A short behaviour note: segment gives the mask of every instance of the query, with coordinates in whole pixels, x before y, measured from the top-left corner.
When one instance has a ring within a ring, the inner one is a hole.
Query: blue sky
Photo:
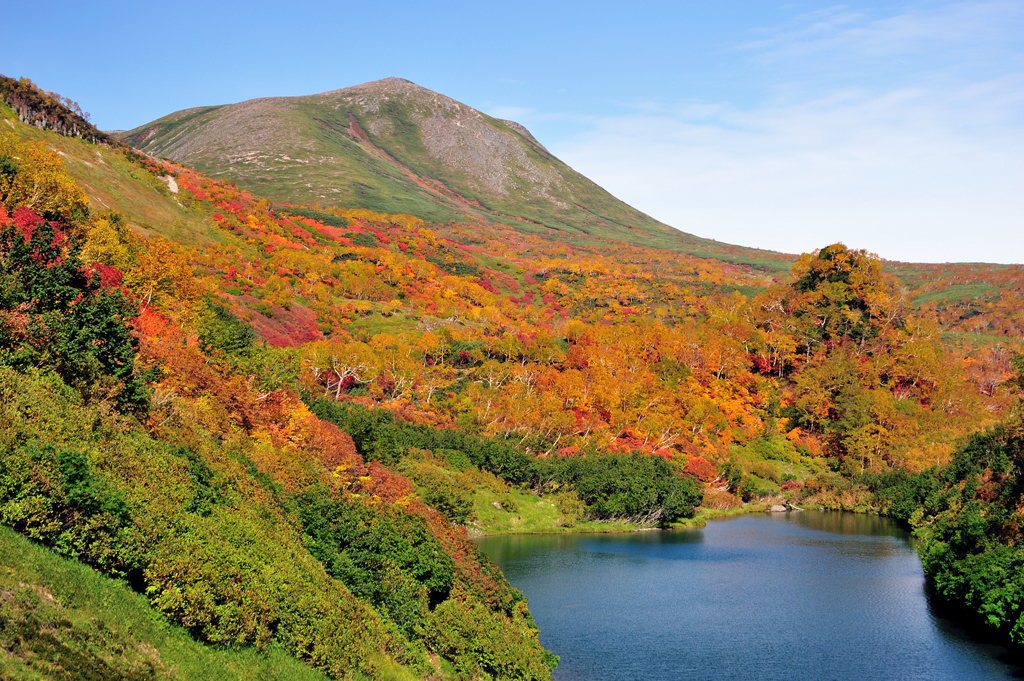
[[[103,129],[131,128],[180,108],[274,95],[305,95],[389,76],[405,77],[484,111],[523,122],[558,156],[627,202],[684,231],[733,243],[800,253],[837,241],[899,260],[1024,262],[1024,2],[862,2],[837,5],[820,2],[532,2],[498,3],[463,2],[281,3],[80,3],[37,0],[5,6],[0,73],[23,77],[77,100]]]

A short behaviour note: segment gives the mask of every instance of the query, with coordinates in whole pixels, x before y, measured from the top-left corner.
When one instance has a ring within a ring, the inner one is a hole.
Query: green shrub
[[[463,277],[473,277],[478,275],[480,271],[478,267],[470,264],[458,261],[447,261],[442,258],[427,255],[426,260],[441,269],[456,276]]]
[[[463,594],[457,594],[434,610],[425,627],[425,639],[430,646],[452,661],[458,679],[491,678],[500,681],[550,679],[550,672],[557,664],[558,658],[547,651],[541,657],[536,654],[539,645],[535,633],[530,636],[523,636],[525,607],[510,618],[498,616],[480,604],[468,602]]]
[[[408,462],[399,467],[399,471],[411,479],[421,491],[422,500],[444,515],[453,524],[465,525],[473,514],[472,488],[465,488],[447,472],[426,462]]]
[[[937,470],[933,469],[917,474],[912,474],[904,470],[896,470],[878,473],[865,473],[855,477],[852,482],[863,485],[873,493],[880,512],[904,522],[909,522],[914,513],[918,511],[932,492],[936,491],[940,483]]]
[[[8,451],[0,460],[0,521],[33,539],[51,547],[60,554],[81,561],[117,575],[124,575],[136,567],[128,544],[132,525],[126,504],[118,493],[90,464],[86,455],[81,452],[31,440],[25,444]]]
[[[223,305],[209,299],[205,313],[201,316],[198,326],[199,349],[208,356],[217,353],[232,357],[245,357],[252,353],[257,338],[255,332],[251,327],[240,320]]]
[[[957,452],[948,466],[912,476],[897,474],[864,481],[878,488],[878,496],[889,501],[891,511],[896,517],[907,518],[918,527],[916,534],[921,540],[919,547],[925,572],[934,591],[944,601],[954,604],[980,623],[1005,636],[1018,646],[1024,645],[1024,550],[1021,546],[1021,514],[1019,505],[1024,491],[1024,477],[1021,466],[1024,461],[1024,440],[1005,426],[975,435]]]
[[[556,505],[562,515],[559,519],[558,524],[564,527],[573,527],[581,521],[586,515],[586,505],[578,496],[574,491],[570,490],[557,494],[555,501]],[[514,512],[514,508],[509,510]]]
[[[378,248],[378,243],[371,235],[359,232],[353,232],[346,235],[352,245],[354,246],[370,248]]]
[[[623,518],[642,523],[668,524],[685,517],[692,517],[702,498],[698,485],[689,478],[682,478],[664,458],[634,454],[573,457],[545,461],[552,469],[554,479],[571,486],[588,507],[588,515],[597,519]]]
[[[333,499],[325,488],[318,487],[296,496],[294,504],[303,526],[309,551],[324,564],[329,574],[341,580],[357,596],[371,603],[402,629],[407,636],[414,637],[429,609],[446,599],[454,581],[455,567],[450,556],[429,532],[421,518],[403,513],[387,505],[372,507]]]

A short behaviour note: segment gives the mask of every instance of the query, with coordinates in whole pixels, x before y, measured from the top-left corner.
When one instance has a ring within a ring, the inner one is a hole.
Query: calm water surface
[[[480,548],[500,566],[510,581],[527,595],[545,647],[562,657],[554,677],[560,681],[703,680],[951,680],[1019,678],[1020,671],[1006,662],[1004,649],[982,644],[934,613],[925,594],[922,567],[906,532],[887,519],[859,515],[808,511],[801,513],[745,516],[712,522],[704,529],[607,535],[539,535],[496,537],[480,540]]]

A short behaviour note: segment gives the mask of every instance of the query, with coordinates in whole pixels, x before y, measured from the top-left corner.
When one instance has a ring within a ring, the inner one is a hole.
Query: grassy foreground
[[[124,582],[110,579],[80,563],[60,557],[6,527],[0,526],[0,679],[203,679],[315,680],[328,678],[273,646],[264,654],[254,648],[220,649],[202,645],[191,638],[185,630],[172,625],[151,608],[144,597],[131,591]]]

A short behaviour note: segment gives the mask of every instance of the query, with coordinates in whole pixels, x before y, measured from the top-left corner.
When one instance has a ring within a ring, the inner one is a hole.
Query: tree
[[[13,214],[18,207],[26,207],[49,220],[59,220],[72,230],[88,216],[88,202],[85,194],[63,170],[63,160],[59,155],[48,150],[43,142],[33,143],[20,141],[13,133],[0,131],[0,204],[8,214]]]
[[[141,408],[145,401],[144,387],[135,373],[134,361],[137,343],[128,326],[137,309],[118,288],[103,288],[99,272],[87,273],[81,260],[79,239],[64,232],[58,223],[48,221],[27,207],[19,207],[11,219],[0,208],[0,362],[22,370],[31,367],[49,368],[60,374],[65,381],[89,396],[100,398],[114,397],[121,406]]]
[[[823,248],[812,254],[804,254],[793,267],[793,273],[797,278],[792,287],[799,296],[795,299],[796,316],[813,325],[812,335],[821,340],[831,340],[849,336],[857,340],[876,337],[887,328],[902,328],[907,306],[905,293],[895,277],[883,271],[880,258],[863,250],[851,250],[840,242]]]

